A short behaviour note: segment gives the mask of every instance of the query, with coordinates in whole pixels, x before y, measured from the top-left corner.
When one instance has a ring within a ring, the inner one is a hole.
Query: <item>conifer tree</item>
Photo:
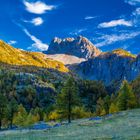
[[[101,116],[106,114],[106,111],[104,105],[104,100],[101,98],[99,98],[97,102],[96,109],[96,115]]]
[[[2,121],[6,116],[7,108],[6,103],[7,105],[7,100],[5,96],[1,93],[0,94],[0,131],[2,126]]]
[[[25,126],[26,122],[27,114],[26,110],[21,103],[18,107],[17,113],[14,115],[14,121],[13,121],[15,125],[21,126]]]
[[[122,86],[121,86],[117,100],[117,103],[119,110],[125,110],[129,109],[134,108],[137,106],[137,101],[135,96],[133,92],[131,87],[126,80],[124,82],[123,80]]]
[[[28,126],[29,126],[35,123],[33,119],[33,115],[30,113],[29,113],[26,119],[26,121],[25,125]]]
[[[13,123],[13,119],[14,115],[17,111],[18,107],[17,101],[13,98],[12,97],[11,102],[10,100],[7,108],[8,108],[8,120],[10,120],[10,128],[12,128]]]
[[[110,103],[111,105],[111,100],[109,95],[107,95],[104,99],[104,108],[107,115],[109,113]]]
[[[68,123],[71,123],[72,115],[72,110],[75,106],[79,104],[80,100],[79,102],[78,91],[78,90],[75,82],[73,78],[71,76],[66,82],[60,94],[58,95],[57,100],[57,104],[59,111],[59,112],[61,115],[62,116],[67,118],[68,119]]]

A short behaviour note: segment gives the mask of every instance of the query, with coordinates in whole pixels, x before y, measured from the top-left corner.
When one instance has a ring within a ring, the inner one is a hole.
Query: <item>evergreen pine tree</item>
[[[120,111],[121,110],[125,110],[129,109],[134,108],[137,106],[137,101],[135,96],[133,92],[131,87],[126,80],[124,81],[123,82],[123,83],[120,89],[119,94],[117,98],[117,105]]]
[[[68,123],[71,123],[72,115],[72,111],[73,107],[74,107],[79,104],[78,90],[75,82],[73,78],[70,77],[66,82],[60,94],[58,95],[57,100],[57,105],[59,110],[59,114],[60,113],[62,117],[66,117],[68,119]]]
[[[2,121],[6,116],[7,108],[6,103],[7,105],[7,100],[5,96],[4,95],[0,93],[0,130],[2,126]]]
[[[106,111],[104,105],[104,100],[101,98],[99,98],[97,102],[96,109],[96,115],[101,116],[106,114]]]
[[[13,121],[15,125],[21,126],[25,126],[26,124],[27,113],[25,108],[24,108],[22,104],[21,103],[18,107],[17,113],[14,115],[14,117]]]
[[[10,102],[9,100],[8,108],[7,106],[8,110],[8,120],[10,120],[10,128],[12,128],[13,122],[14,113],[16,113],[18,108],[18,105],[15,99],[13,97]]]

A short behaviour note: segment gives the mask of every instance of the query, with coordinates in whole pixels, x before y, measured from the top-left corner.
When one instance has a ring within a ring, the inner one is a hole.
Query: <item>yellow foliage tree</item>
[[[55,120],[59,119],[59,115],[57,111],[54,111],[50,113],[48,117],[49,120],[57,121]]]
[[[119,111],[118,107],[116,107],[118,106],[113,103],[111,103],[111,105],[109,109],[109,113],[115,113]]]
[[[103,108],[101,111],[100,116],[102,116],[106,115],[106,110]]]

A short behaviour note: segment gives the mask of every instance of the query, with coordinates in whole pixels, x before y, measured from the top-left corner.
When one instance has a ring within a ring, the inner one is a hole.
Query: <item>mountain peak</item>
[[[84,42],[84,40],[89,41],[86,37],[80,35],[76,37],[78,41],[79,40],[83,40]]]
[[[78,36],[75,38],[69,38],[61,39],[56,37],[52,40],[50,46],[49,44],[49,48],[48,51],[44,52],[47,54],[52,54],[50,55],[55,54],[55,55],[58,54],[65,54],[75,56],[79,58],[83,58],[86,59],[98,56],[101,52],[98,48],[97,48],[86,38],[82,36]]]
[[[62,40],[60,38],[56,37],[53,37],[55,38],[51,41],[54,43],[60,43]]]

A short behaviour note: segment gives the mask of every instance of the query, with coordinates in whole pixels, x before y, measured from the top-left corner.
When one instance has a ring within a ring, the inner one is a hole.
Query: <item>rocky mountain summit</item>
[[[62,39],[55,37],[51,42],[49,46],[49,47],[48,51],[44,52],[45,53],[50,57],[53,58],[53,54],[54,56],[55,54],[54,59],[59,61],[63,61],[63,63],[67,64],[78,63],[97,56],[102,52],[92,44],[87,38],[80,36],[79,36],[75,38],[68,38]],[[62,60],[62,55],[65,56]],[[72,58],[75,57],[75,59]]]

